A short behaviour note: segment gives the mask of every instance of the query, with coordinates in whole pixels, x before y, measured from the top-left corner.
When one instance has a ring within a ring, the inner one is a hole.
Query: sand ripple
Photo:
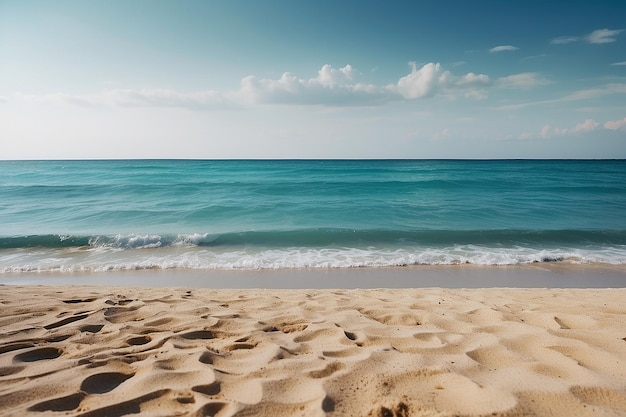
[[[207,416],[360,416],[383,417],[431,416],[626,416],[626,290],[553,290],[497,289],[463,290],[432,289],[370,290],[206,290],[85,287],[32,287],[0,286],[0,415],[42,415],[102,416],[137,414],[156,416],[184,415]]]

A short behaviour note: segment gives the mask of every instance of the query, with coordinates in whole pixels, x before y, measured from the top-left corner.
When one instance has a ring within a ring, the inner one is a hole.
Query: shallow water
[[[626,264],[626,161],[508,161],[351,160],[241,161],[143,160],[108,161],[0,161],[0,271],[96,271],[130,269],[256,269],[457,264],[508,265],[542,262]]]

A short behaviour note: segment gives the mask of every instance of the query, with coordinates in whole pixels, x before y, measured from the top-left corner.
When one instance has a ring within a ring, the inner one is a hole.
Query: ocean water
[[[43,271],[93,271],[184,268],[209,269],[333,268],[455,264],[508,265],[543,262],[626,264],[626,161],[553,161],[519,160],[487,161],[427,160],[218,160],[92,160],[88,161],[0,161],[0,273]]]

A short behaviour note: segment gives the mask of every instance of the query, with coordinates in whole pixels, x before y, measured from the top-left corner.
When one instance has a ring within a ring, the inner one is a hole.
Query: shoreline
[[[458,288],[615,288],[626,287],[626,265],[539,263],[507,266],[457,265],[425,265],[394,267],[332,268],[241,270],[162,269],[124,270],[97,272],[25,272],[0,274],[0,285],[100,285],[154,287],[181,286],[195,288],[225,288],[229,289],[264,288],[272,289],[343,288],[425,288],[429,287]]]

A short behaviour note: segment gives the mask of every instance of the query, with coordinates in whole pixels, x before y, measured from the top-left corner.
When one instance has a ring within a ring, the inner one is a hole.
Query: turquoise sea
[[[626,264],[626,160],[498,160],[490,161],[440,160],[91,160],[87,161],[0,161],[0,274],[39,271],[92,271],[183,268],[210,269],[332,268],[454,264],[507,265],[544,262]]]

